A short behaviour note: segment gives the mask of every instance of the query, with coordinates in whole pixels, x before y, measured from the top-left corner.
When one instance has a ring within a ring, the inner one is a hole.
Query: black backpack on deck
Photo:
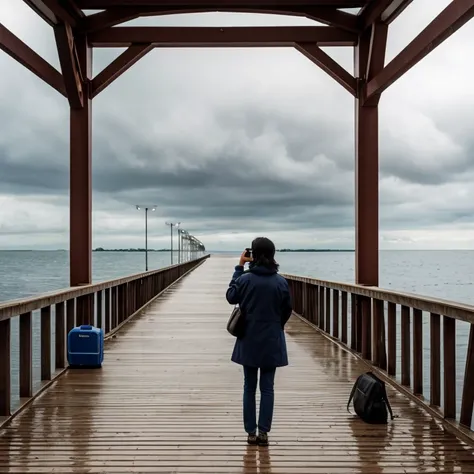
[[[351,401],[353,400],[354,409],[358,416],[365,422],[373,424],[386,424],[388,416],[387,408],[393,421],[394,417],[386,392],[385,383],[372,373],[368,372],[359,376],[353,387],[347,406],[348,412]]]

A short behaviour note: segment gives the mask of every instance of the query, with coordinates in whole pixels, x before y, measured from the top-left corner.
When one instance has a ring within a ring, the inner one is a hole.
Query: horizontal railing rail
[[[433,413],[442,417],[453,427],[466,431],[471,429],[474,400],[474,306],[412,294],[359,285],[327,281],[292,275],[284,275],[289,284],[293,300],[294,312],[356,353],[389,379],[393,384]],[[466,342],[468,338],[465,364],[460,364],[456,344],[456,328],[464,331]],[[463,371],[461,397],[457,408],[456,385],[462,376]]]
[[[35,395],[33,341],[34,312],[39,312],[39,325],[38,329],[40,342],[39,369],[40,375],[38,382],[40,388],[49,382],[66,367],[67,334],[73,327],[86,324],[92,324],[103,329],[107,337],[112,334],[120,327],[164,290],[210,256],[206,256],[180,264],[156,270],[98,283],[65,289],[22,299],[9,301],[0,304],[0,417],[7,417],[11,415],[12,397],[12,360],[11,349],[12,319],[18,319],[18,357],[16,363],[18,367],[18,400],[20,405],[24,405],[20,400],[26,402]],[[54,316],[54,342],[52,336],[52,320]]]

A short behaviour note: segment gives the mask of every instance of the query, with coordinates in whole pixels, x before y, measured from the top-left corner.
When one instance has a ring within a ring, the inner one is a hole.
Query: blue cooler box
[[[71,330],[68,335],[68,349],[67,353],[68,357],[68,362],[71,367],[101,367],[104,356],[104,334],[103,329],[94,327],[90,325],[82,325]]]

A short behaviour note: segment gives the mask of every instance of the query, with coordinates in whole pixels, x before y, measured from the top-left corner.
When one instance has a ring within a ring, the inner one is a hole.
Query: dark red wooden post
[[[376,48],[378,38],[375,33],[376,29],[375,25],[363,33],[355,50],[355,74],[358,81],[358,92],[355,104],[355,127],[356,141],[355,148],[356,156],[355,169],[356,215],[356,263],[356,283],[366,285],[378,286],[379,280],[379,173],[378,150],[378,99],[368,103],[364,103],[364,96],[369,75],[374,73],[377,66],[381,63],[383,68],[385,43],[380,47]]]
[[[92,194],[91,171],[91,113],[92,105],[88,92],[88,84],[83,83],[83,94],[82,107],[71,107],[70,114],[70,285],[74,286],[92,283],[92,278]],[[84,80],[90,79],[92,74],[92,48],[88,45],[85,37],[80,37],[75,40],[76,49]]]

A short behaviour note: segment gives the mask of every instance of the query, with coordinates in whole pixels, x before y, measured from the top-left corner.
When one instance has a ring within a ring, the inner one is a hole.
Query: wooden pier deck
[[[275,417],[270,449],[247,447],[242,426],[242,370],[229,361],[234,340],[224,329],[230,310],[224,296],[235,261],[225,258],[211,258],[165,293],[107,343],[105,363],[101,371],[69,370],[0,432],[0,473],[119,473],[128,472],[171,473],[387,473],[474,472],[474,450],[442,429],[430,416],[403,396],[389,389],[394,411],[401,416],[388,426],[369,426],[349,415],[345,408],[353,380],[366,369],[360,361],[296,317],[286,326],[290,366],[277,372]]]

